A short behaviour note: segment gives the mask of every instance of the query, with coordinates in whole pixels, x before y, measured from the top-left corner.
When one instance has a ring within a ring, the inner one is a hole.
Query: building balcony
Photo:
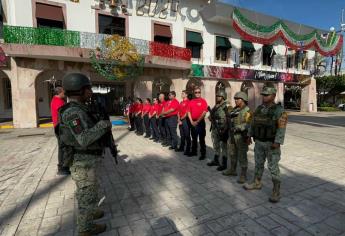
[[[104,39],[112,35],[91,33],[49,28],[38,28],[15,26],[10,26],[6,25],[3,30],[4,42],[2,46],[3,50],[8,56],[50,59],[71,61],[90,62],[90,52],[98,48],[105,48]],[[190,69],[191,65],[191,51],[185,48],[139,39],[131,38],[127,37],[130,43],[134,45],[138,53],[145,56],[145,66],[150,67],[161,67],[177,69]]]

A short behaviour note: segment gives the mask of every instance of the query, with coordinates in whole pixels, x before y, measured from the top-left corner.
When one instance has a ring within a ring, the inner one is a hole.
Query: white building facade
[[[277,102],[284,104],[284,92],[286,85],[302,86],[301,110],[315,112],[317,107],[315,82],[313,78],[319,53],[324,55],[338,52],[341,38],[334,36],[334,41],[320,45],[317,31],[312,38],[313,28],[285,21],[280,25],[276,18],[217,2],[202,0],[165,0],[161,1],[123,0],[2,0],[3,41],[1,45],[3,52],[0,76],[0,120],[12,119],[14,127],[21,128],[37,127],[43,118],[51,116],[49,106],[54,85],[59,84],[65,74],[71,72],[82,72],[90,77],[97,91],[101,91],[111,109],[113,99],[128,97],[152,98],[159,92],[176,91],[178,98],[184,89],[191,91],[194,86],[200,86],[206,99],[213,106],[217,89],[225,89],[232,104],[234,93],[241,90],[248,92],[250,108],[254,108],[261,103],[260,90],[267,81],[277,88]],[[127,38],[144,58],[143,72],[134,78],[121,80],[108,80],[98,73],[91,64],[90,54],[104,44],[104,39],[113,34],[117,34]],[[254,24],[268,26],[276,24],[273,30],[250,28]],[[283,31],[292,37],[288,42],[283,36]],[[299,37],[301,44],[300,48],[293,47]],[[291,35],[298,35],[294,39]]]

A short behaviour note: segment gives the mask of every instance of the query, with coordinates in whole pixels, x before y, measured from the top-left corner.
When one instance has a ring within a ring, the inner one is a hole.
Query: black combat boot
[[[177,152],[184,152],[184,146],[181,146],[177,148],[174,150]]]
[[[207,163],[208,166],[219,166],[219,156],[217,155],[215,155],[213,160],[212,161]]]
[[[221,167],[220,165],[217,169],[217,171],[222,171],[227,169],[227,157],[222,156],[224,157],[222,157],[222,162]]]

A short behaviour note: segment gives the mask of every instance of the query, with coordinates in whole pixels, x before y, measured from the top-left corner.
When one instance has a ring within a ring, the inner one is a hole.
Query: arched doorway
[[[202,96],[204,96],[203,85],[202,81],[199,79],[195,78],[191,78],[187,83],[186,88],[188,94],[191,99],[194,95],[193,92],[195,87],[199,87],[201,88]]]
[[[37,111],[36,110],[38,123],[39,124],[47,123],[51,121],[51,114],[50,105],[52,98],[54,95],[54,90],[56,86],[61,86],[62,84],[62,79],[64,75],[64,72],[60,71],[52,70],[48,70],[50,71],[44,71],[37,76],[35,82],[36,97]]]
[[[255,101],[255,90],[252,82],[250,81],[246,81],[242,83],[241,87],[241,91],[246,92],[248,96],[248,105],[251,110],[254,111],[256,106]]]
[[[7,75],[2,71],[0,71],[0,123],[11,123],[13,119],[13,108],[12,97],[11,82]]]
[[[284,87],[284,107],[285,109],[289,109],[300,110],[301,105],[301,101],[302,87],[299,85],[289,85],[285,84]]]
[[[160,93],[164,93],[167,96],[169,92],[174,90],[173,84],[171,79],[166,77],[158,77],[160,78],[155,78],[152,84],[152,97],[157,97]]]
[[[231,97],[231,87],[228,81],[218,81],[215,88],[215,93],[216,95],[218,91],[225,91],[225,92],[227,95],[227,99],[229,102],[232,98]]]

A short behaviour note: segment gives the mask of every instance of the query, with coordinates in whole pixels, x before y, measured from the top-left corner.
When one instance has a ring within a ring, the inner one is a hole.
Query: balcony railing
[[[82,32],[50,28],[37,28],[5,25],[3,29],[5,43],[36,45],[42,45],[59,46],[81,48],[91,49],[104,48],[104,39],[110,36],[106,34],[99,34],[86,32]],[[136,48],[138,53],[142,55],[160,56],[163,57],[187,61],[191,61],[191,51],[185,48],[148,41],[140,39],[128,38],[128,39]]]

